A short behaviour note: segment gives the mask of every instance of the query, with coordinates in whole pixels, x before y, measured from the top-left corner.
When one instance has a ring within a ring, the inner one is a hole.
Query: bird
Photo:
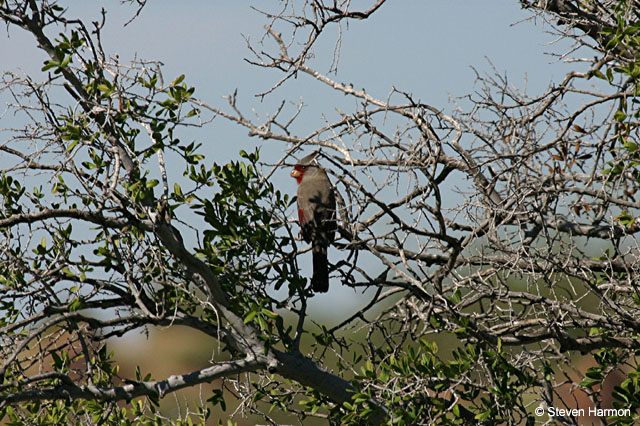
[[[313,275],[311,279],[311,287],[314,292],[327,292],[329,284],[329,273],[327,249],[334,240],[337,228],[336,215],[336,201],[334,189],[327,174],[318,164],[316,158],[320,151],[315,151],[300,160],[289,174],[297,180],[297,205],[299,222],[301,229],[301,235],[305,242],[312,244],[313,267]]]

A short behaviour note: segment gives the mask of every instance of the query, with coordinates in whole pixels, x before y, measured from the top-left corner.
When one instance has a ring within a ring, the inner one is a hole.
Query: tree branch
[[[137,382],[115,387],[104,387],[92,385],[72,385],[67,382],[54,388],[43,389],[16,393],[7,393],[0,395],[0,405],[13,404],[26,401],[47,400],[60,400],[77,399],[111,401],[129,401],[136,397],[147,396],[156,396],[160,397],[183,388],[213,381],[219,378],[232,376],[240,373],[257,371],[265,367],[264,363],[256,359],[245,359],[218,363],[212,366],[183,375],[173,375],[161,381]]]

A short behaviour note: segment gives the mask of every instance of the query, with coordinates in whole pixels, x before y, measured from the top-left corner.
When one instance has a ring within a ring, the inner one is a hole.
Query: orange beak
[[[290,176],[297,179],[301,176],[302,176],[302,172],[296,169],[293,169],[290,174]]]

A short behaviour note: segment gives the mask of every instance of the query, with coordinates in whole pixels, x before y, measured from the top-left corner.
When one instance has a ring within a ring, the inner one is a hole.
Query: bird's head
[[[310,175],[311,174],[318,169],[314,161],[320,151],[314,151],[314,152],[300,160],[294,167],[290,174],[290,176],[296,179],[298,184],[300,184],[303,178],[308,171]]]

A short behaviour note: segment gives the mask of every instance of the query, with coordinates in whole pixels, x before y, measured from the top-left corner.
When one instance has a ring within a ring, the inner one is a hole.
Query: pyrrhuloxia
[[[299,221],[302,231],[302,236],[305,241],[312,243],[313,265],[313,273],[311,285],[314,292],[327,292],[329,282],[327,248],[334,240],[336,229],[336,204],[334,191],[326,172],[319,167],[315,161],[318,151],[316,151],[301,160],[294,168],[290,174],[298,181],[297,201]]]

